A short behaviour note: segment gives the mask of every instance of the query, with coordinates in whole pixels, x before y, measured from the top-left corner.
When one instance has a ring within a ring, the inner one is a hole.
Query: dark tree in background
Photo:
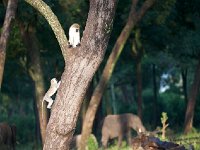
[[[45,89],[44,82],[43,72],[40,59],[40,54],[39,41],[36,36],[35,29],[32,25],[27,26],[29,27],[25,27],[25,25],[21,22],[19,21],[18,20],[22,38],[25,46],[27,50],[28,56],[28,60],[29,62],[28,67],[28,71],[30,76],[33,81],[34,85],[36,109],[35,110],[37,115],[36,118],[40,119],[35,122],[38,122],[39,120],[39,125],[41,133],[42,141],[43,144],[45,140],[46,127],[47,125],[47,113],[46,104],[45,102],[42,109],[42,103],[43,97],[45,93]]]
[[[195,106],[200,85],[200,56],[198,62],[198,63],[196,67],[196,70],[194,76],[193,82],[191,88],[189,97],[187,107],[185,116],[184,129],[184,133],[186,133],[186,134],[190,132],[193,126],[193,122],[194,114]]]
[[[17,7],[17,2],[19,1],[15,0],[8,0],[7,8],[5,17],[3,27],[1,34],[0,41],[0,88],[1,90],[1,86],[3,78],[4,67],[6,55],[6,50],[9,37],[11,28],[11,23],[12,21],[15,17],[15,15]]]
[[[148,10],[152,7],[155,2],[155,0],[146,0],[138,11],[136,8],[138,3],[138,0],[132,0],[132,3],[131,8],[127,22],[125,26],[119,36],[116,42],[108,59],[99,82],[95,89],[91,98],[90,103],[87,110],[83,126],[82,125],[81,141],[81,145],[80,149],[83,150],[85,149],[87,140],[88,140],[90,133],[91,135],[94,120],[96,112],[102,98],[103,93],[110,79],[115,66],[118,59],[131,32],[136,25],[140,22],[142,18]]]

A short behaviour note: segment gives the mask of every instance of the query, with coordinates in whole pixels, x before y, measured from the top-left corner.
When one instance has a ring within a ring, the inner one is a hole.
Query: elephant
[[[8,123],[2,122],[4,123],[0,123],[0,147],[4,147],[4,149],[9,150],[15,150],[16,138],[16,126],[14,125],[9,125]]]
[[[104,148],[106,148],[109,139],[118,138],[118,147],[120,147],[122,142],[123,137],[125,137],[126,136],[128,140],[128,143],[131,144],[131,129],[134,129],[138,134],[144,132],[146,132],[146,130],[142,123],[140,118],[136,115],[129,113],[124,113],[126,114],[116,115],[109,115],[105,117],[102,128],[102,136],[101,141]]]

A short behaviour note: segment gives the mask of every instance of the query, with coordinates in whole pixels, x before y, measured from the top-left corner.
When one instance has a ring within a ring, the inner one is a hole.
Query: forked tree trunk
[[[193,124],[194,111],[197,97],[199,91],[200,83],[200,57],[199,60],[196,70],[194,77],[193,83],[191,88],[189,97],[188,101],[187,108],[185,116],[184,129],[184,133],[186,134],[191,131]]]
[[[12,21],[15,17],[15,15],[17,7],[17,0],[8,0],[7,9],[6,8],[6,13],[3,26],[0,39],[0,89],[1,91],[1,87],[3,78],[4,67],[6,55],[6,49],[10,33],[11,27],[11,23]]]
[[[81,46],[76,48],[68,48],[67,44],[67,40],[63,30],[56,17],[49,8],[43,1],[39,0],[25,0],[30,4],[41,12],[47,20],[51,26],[61,47],[62,53],[64,57],[65,63],[65,68],[61,78],[61,84],[58,90],[56,97],[55,102],[52,107],[50,119],[47,126],[46,138],[43,150],[64,150],[69,149],[69,145],[76,126],[76,123],[82,102],[89,84],[92,78],[98,67],[103,59],[110,35],[117,2],[116,0],[90,0],[90,7],[87,21],[85,29],[83,33],[83,37],[81,41]]]
[[[44,145],[45,137],[47,122],[47,114],[46,103],[44,103],[44,107],[42,109],[42,101],[45,94],[45,90],[43,73],[41,64],[40,57],[39,42],[35,34],[35,29],[30,24],[29,26],[26,30],[25,27],[22,23],[19,23],[21,33],[23,41],[27,49],[28,55],[28,62],[29,62],[28,66],[29,66],[28,70],[29,74],[33,81],[34,82],[35,96],[36,105],[39,117],[40,130],[42,139],[42,142]]]
[[[91,133],[95,115],[98,107],[100,103],[103,93],[112,74],[113,71],[116,63],[123,49],[124,45],[126,42],[131,32],[134,27],[141,19],[149,8],[154,4],[155,0],[146,0],[142,6],[140,10],[136,11],[137,4],[138,0],[132,0],[132,4],[127,23],[123,29],[115,44],[111,53],[109,57],[100,80],[96,88],[95,89],[90,102],[86,115],[84,123],[82,129],[81,144],[80,148],[81,150],[85,150],[86,144],[87,141]]]

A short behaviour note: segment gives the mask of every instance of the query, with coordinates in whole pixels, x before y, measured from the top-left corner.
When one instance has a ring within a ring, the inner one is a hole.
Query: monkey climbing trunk
[[[58,41],[60,45],[61,49],[65,62],[65,66],[64,71],[61,78],[61,84],[58,90],[55,101],[51,110],[51,115],[47,126],[45,143],[43,149],[46,150],[57,150],[55,149],[64,150],[69,149],[69,145],[76,126],[77,119],[83,99],[89,84],[91,82],[92,78],[100,64],[103,59],[107,46],[110,35],[117,2],[116,0],[90,0],[90,7],[87,22],[83,35],[80,47],[73,48],[69,49],[67,45],[68,41],[61,26],[56,17],[48,6],[41,0],[25,0],[30,4],[38,10],[47,20],[55,34]]]
[[[6,50],[9,37],[11,28],[11,23],[12,21],[15,17],[15,15],[17,7],[17,2],[19,1],[15,0],[8,0],[7,9],[6,8],[6,13],[3,26],[0,39],[0,89],[1,91],[1,87],[3,78],[4,67],[6,55]]]
[[[81,139],[80,150],[85,150],[86,144],[87,141],[92,131],[92,128],[96,112],[101,100],[104,91],[111,76],[117,61],[130,34],[135,25],[139,22],[149,8],[154,4],[155,0],[146,0],[142,6],[140,10],[136,11],[136,5],[138,1],[136,0],[132,0],[132,4],[127,23],[126,24],[116,42],[108,59],[102,75],[100,80],[97,86],[94,91],[87,111],[86,114],[84,123],[82,127]]]
[[[191,88],[189,97],[187,107],[185,116],[184,129],[184,133],[186,134],[191,131],[193,124],[194,111],[197,97],[199,91],[200,83],[200,56],[198,62],[198,63],[195,74],[194,73],[194,78],[193,83]]]

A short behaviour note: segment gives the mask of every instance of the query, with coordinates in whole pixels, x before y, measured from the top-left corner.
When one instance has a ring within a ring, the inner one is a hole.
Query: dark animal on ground
[[[10,125],[6,123],[0,123],[0,147],[6,147],[3,149],[10,150],[15,150],[16,138],[16,126],[14,125]]]
[[[159,138],[151,136],[148,136],[144,134],[142,134],[136,137],[132,140],[132,146],[131,144],[132,150],[140,150],[138,149],[143,150],[186,150],[184,146],[182,145],[177,144],[172,142],[165,141],[161,141]]]
[[[109,139],[118,138],[118,147],[120,147],[122,142],[122,139],[126,136],[128,140],[128,143],[130,146],[131,142],[131,129],[134,129],[138,134],[144,132],[146,132],[146,130],[142,123],[140,119],[137,115],[134,115],[130,113],[125,113],[127,114],[115,115],[110,115],[106,116],[103,123],[102,132],[102,138],[101,140],[103,147],[107,148],[107,144]]]

